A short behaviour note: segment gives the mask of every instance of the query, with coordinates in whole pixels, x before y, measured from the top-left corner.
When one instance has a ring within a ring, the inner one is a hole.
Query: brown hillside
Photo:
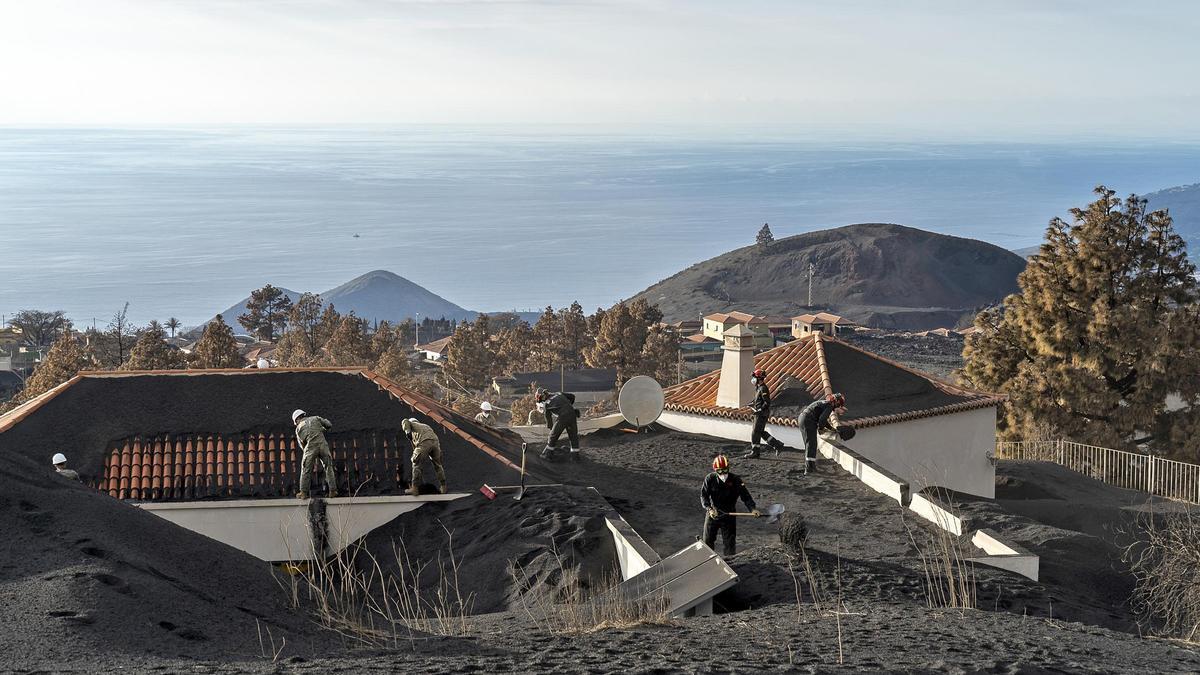
[[[810,260],[816,264],[813,292],[814,306],[831,309],[872,325],[920,328],[954,325],[964,314],[994,303],[1017,290],[1016,278],[1026,263],[1020,256],[989,243],[933,233],[900,225],[872,223],[852,225],[779,239],[765,251],[751,245],[691,266],[635,296],[657,304],[669,320],[690,319],[704,313],[735,308],[762,314],[789,315],[804,308],[807,297],[807,266]]]

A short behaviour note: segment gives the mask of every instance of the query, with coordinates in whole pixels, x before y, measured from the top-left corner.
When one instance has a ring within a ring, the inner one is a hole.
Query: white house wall
[[[868,459],[884,467],[907,480],[914,494],[927,486],[937,486],[988,498],[995,497],[995,468],[992,458],[995,448],[996,412],[994,406],[981,409],[942,415],[857,430],[856,436],[846,444]]]
[[[995,448],[996,408],[990,408],[943,415],[862,429],[845,445],[863,457],[891,472],[909,483],[914,493],[927,486],[936,486],[994,499],[995,468],[990,458]],[[665,411],[658,422],[673,430],[719,437],[749,443],[752,427],[751,422],[669,411]],[[796,427],[768,425],[768,432],[790,447],[803,448],[802,431]]]

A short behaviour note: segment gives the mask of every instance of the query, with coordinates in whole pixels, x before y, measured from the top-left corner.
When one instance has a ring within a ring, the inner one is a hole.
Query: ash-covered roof
[[[561,389],[570,392],[606,392],[616,388],[617,372],[616,368],[586,368],[573,370],[519,373],[497,378],[495,382],[520,389],[527,388],[535,383],[546,388]]]
[[[318,368],[314,369],[226,369],[175,371],[86,372],[0,417],[0,453],[16,453],[45,464],[53,453],[62,451],[86,482],[126,498],[151,499],[282,496],[294,487],[297,461],[290,414],[296,407],[331,420],[335,428],[329,433],[341,490],[389,493],[404,486],[398,464],[412,451],[399,437],[400,421],[409,416],[433,425],[441,437],[451,488],[471,491],[484,481],[510,478],[520,462],[520,441],[505,432],[484,427],[422,395],[407,390],[369,370],[356,368]]]
[[[1003,401],[1002,396],[955,386],[852,346],[833,337],[818,333],[755,355],[754,365],[767,371],[767,383],[772,393],[772,424],[796,426],[796,416],[806,404],[835,392],[843,393],[847,400],[846,413],[840,416],[840,423],[861,428],[993,406]],[[666,389],[666,410],[734,419],[750,420],[753,416],[749,408],[731,408],[716,406],[716,399],[721,371],[718,370]]]

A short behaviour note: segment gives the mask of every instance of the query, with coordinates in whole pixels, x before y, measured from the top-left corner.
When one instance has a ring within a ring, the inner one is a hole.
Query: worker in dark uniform
[[[581,456],[577,421],[580,413],[574,408],[575,394],[559,392],[552,393],[545,389],[538,389],[535,396],[536,408],[544,414],[547,426],[550,430],[550,436],[546,448],[541,452],[544,459],[552,459],[556,452],[556,445],[565,430],[570,442],[569,458],[577,461]]]
[[[750,406],[755,416],[751,439],[751,449],[742,457],[747,460],[760,457],[760,445],[764,438],[777,457],[784,444],[764,430],[770,416],[771,396],[766,380],[766,371],[760,368],[753,371],[751,379],[752,384],[756,386],[756,396]]]
[[[802,430],[806,453],[805,474],[815,470],[817,453],[818,432],[828,430],[835,430],[830,421],[831,415],[845,407],[845,397],[839,393],[834,393],[823,399],[819,399],[811,403],[803,409],[798,417],[798,425]]]
[[[736,543],[736,517],[729,515],[735,511],[739,497],[755,517],[762,516],[741,478],[730,472],[728,458],[724,455],[718,455],[712,462],[713,472],[707,475],[704,480],[701,492],[701,505],[706,511],[703,533],[703,541],[710,549],[714,547],[718,531],[722,533],[723,556],[731,556],[735,553]]]

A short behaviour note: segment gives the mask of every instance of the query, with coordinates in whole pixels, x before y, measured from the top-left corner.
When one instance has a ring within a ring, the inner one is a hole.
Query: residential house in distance
[[[698,319],[696,320],[684,320],[676,322],[672,324],[666,324],[669,328],[673,329],[676,334],[682,338],[688,337],[702,333],[704,325],[702,320]]]
[[[713,361],[720,361],[722,341],[705,335],[702,332],[680,338],[679,347],[682,359],[686,362]]]
[[[584,369],[521,373],[493,378],[493,389],[498,396],[504,399],[515,399],[528,393],[533,384],[554,391],[559,390],[572,393],[576,396],[576,407],[582,410],[612,395],[616,388],[617,372],[615,368],[582,368]]]
[[[814,314],[803,314],[791,318],[791,333],[794,338],[802,338],[817,333],[834,336],[840,331],[853,330],[857,324],[843,317],[825,312],[818,312]]]
[[[748,314],[740,311],[733,311],[725,313],[716,313],[705,316],[703,322],[703,335],[724,343],[724,333],[738,325],[744,326],[755,334],[755,346],[760,349],[768,349],[774,346],[775,341],[770,329],[770,323],[767,317]]]
[[[447,357],[449,346],[452,340],[452,336],[448,336],[416,347],[422,358],[427,362],[441,364]]]

